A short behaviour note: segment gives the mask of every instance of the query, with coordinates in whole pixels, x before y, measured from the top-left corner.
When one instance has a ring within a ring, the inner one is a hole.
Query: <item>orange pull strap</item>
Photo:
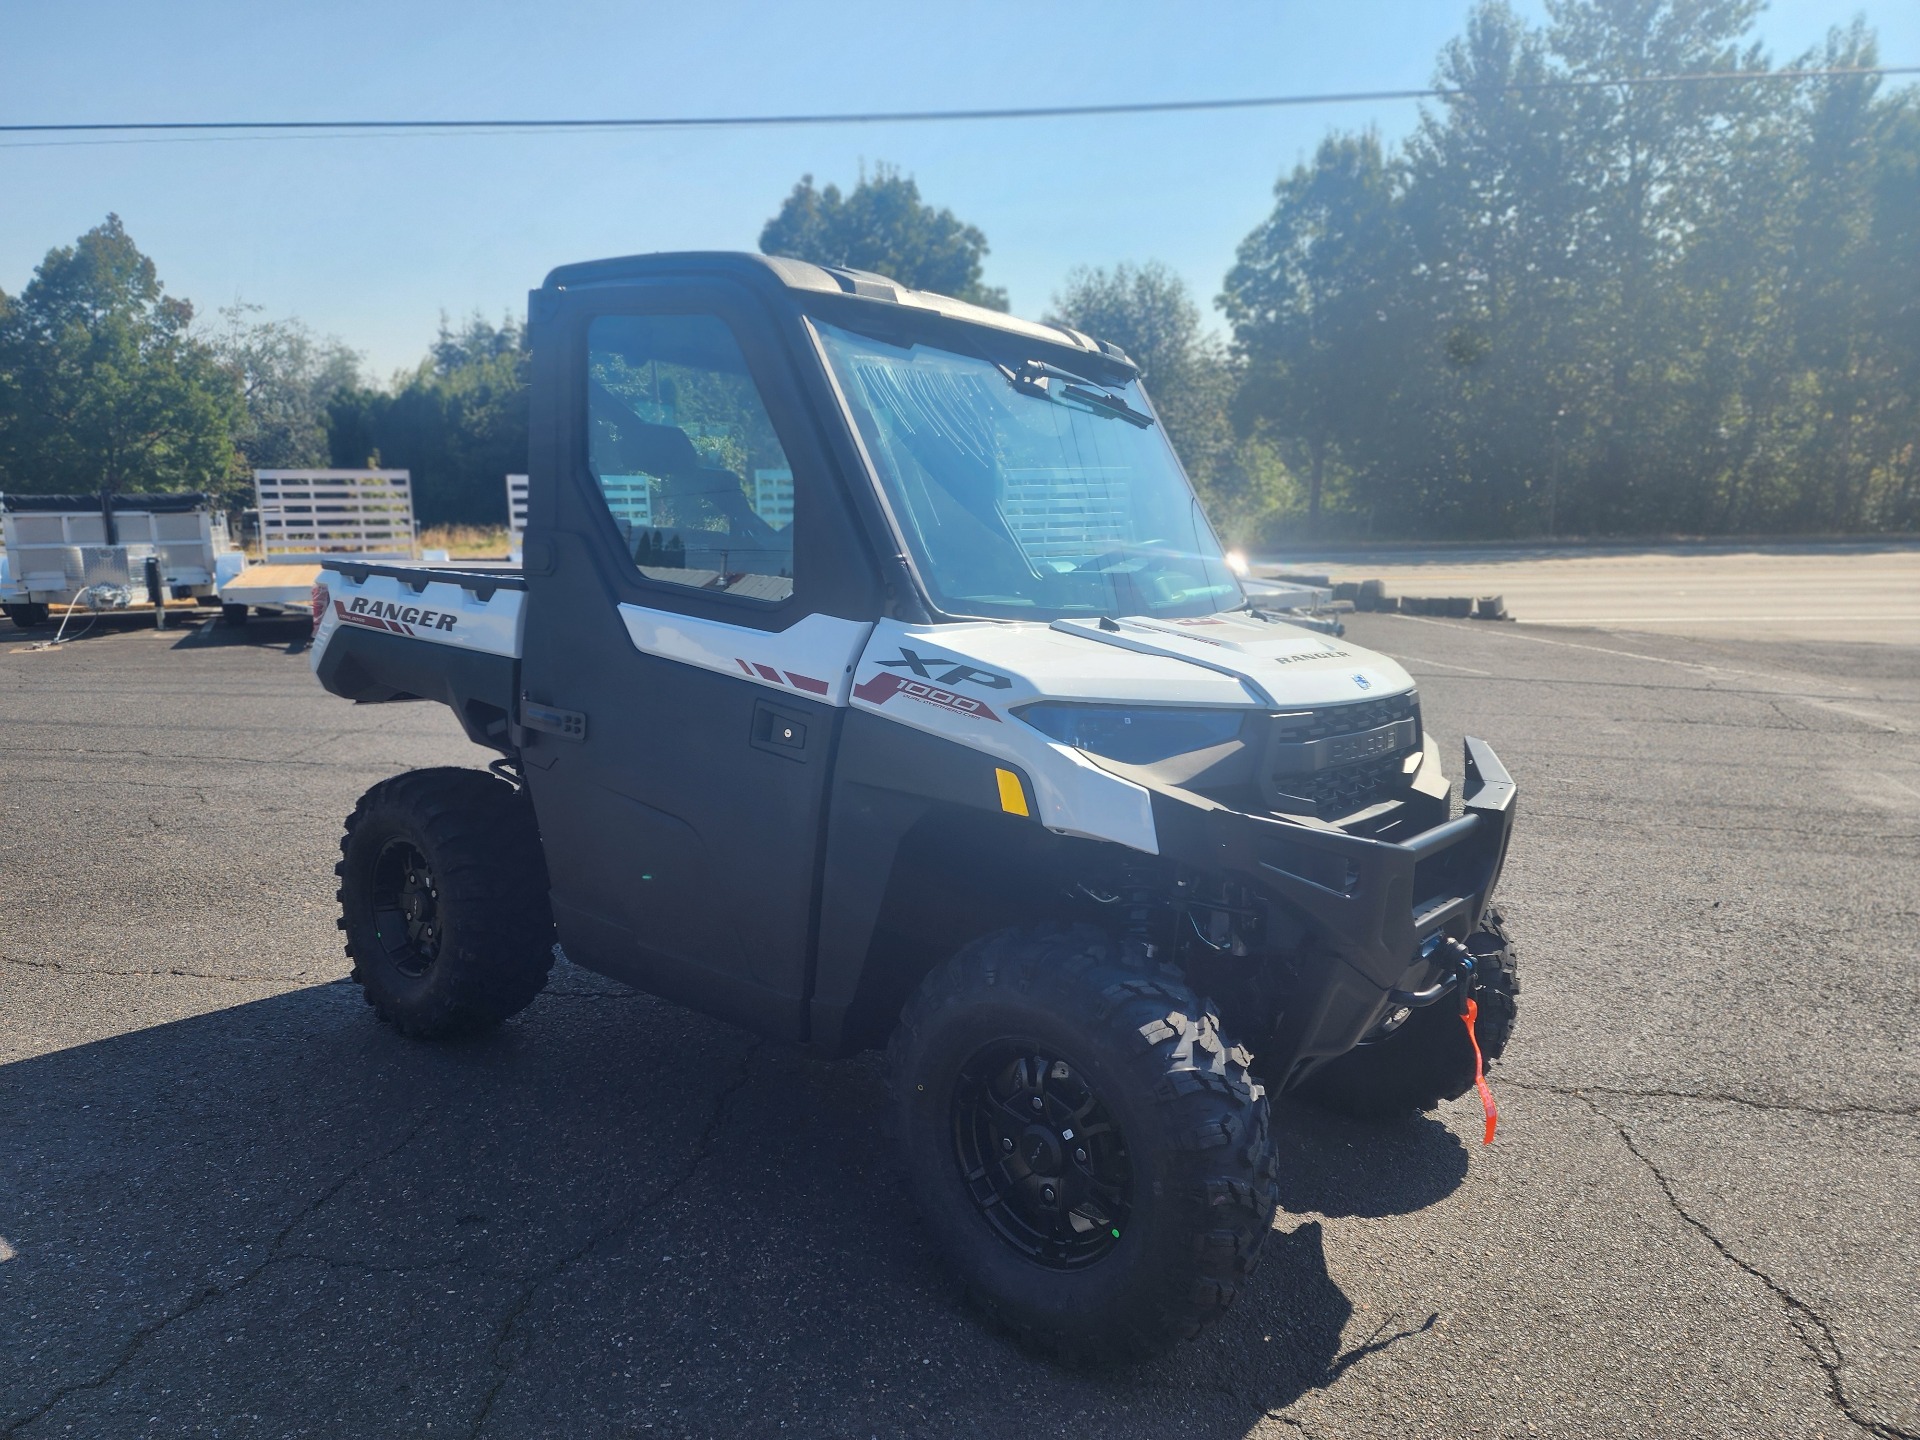
[[[1474,1083],[1482,1102],[1485,1119],[1483,1146],[1493,1143],[1498,1120],[1498,1111],[1490,1086],[1485,1077],[1483,1059],[1475,1031],[1475,1023],[1477,1016],[1477,1001],[1469,997],[1462,1017],[1475,1056],[1475,1072]]]

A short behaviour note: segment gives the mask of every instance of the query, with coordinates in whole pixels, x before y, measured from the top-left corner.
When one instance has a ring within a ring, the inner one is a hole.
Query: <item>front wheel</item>
[[[497,1024],[529,1005],[543,987],[553,962],[554,930],[538,833],[529,799],[504,780],[472,769],[440,768],[409,772],[375,786],[364,795],[346,825],[338,864],[340,919],[354,978],[379,1017],[409,1035],[440,1039]]]
[[[894,1119],[918,1207],[977,1303],[1030,1346],[1078,1362],[1139,1357],[1195,1334],[1230,1304],[1272,1225],[1277,1199],[1265,1092],[1248,1072],[1248,1055],[1221,1036],[1217,1018],[1179,977],[1088,926],[1008,930],[973,943],[930,975],[904,1013],[889,1047]]]

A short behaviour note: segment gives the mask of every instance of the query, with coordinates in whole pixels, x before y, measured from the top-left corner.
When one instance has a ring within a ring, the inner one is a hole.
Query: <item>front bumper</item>
[[[1502,870],[1512,829],[1516,786],[1488,744],[1470,736],[1464,746],[1463,814],[1401,841],[1380,840],[1155,794],[1155,821],[1164,855],[1197,868],[1231,873],[1267,901],[1279,933],[1292,924],[1304,932],[1284,949],[1303,957],[1276,1034],[1268,1042],[1269,1072],[1292,1084],[1320,1060],[1349,1051],[1387,1014],[1394,989],[1418,989],[1434,967],[1421,958],[1422,947],[1437,934],[1463,939],[1479,926]]]

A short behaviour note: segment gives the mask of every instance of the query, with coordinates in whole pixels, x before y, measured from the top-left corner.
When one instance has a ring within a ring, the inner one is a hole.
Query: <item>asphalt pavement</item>
[[[1350,636],[1405,660],[1450,755],[1466,729],[1490,739],[1520,781],[1521,817],[1503,894],[1525,977],[1518,1037],[1494,1076],[1503,1121],[1489,1149],[1470,1101],[1418,1122],[1372,1127],[1278,1104],[1283,1211],[1256,1279],[1214,1332],[1143,1368],[1080,1374],[1027,1357],[968,1309],[915,1220],[881,1132],[881,1075],[874,1057],[824,1064],[572,969],[497,1035],[449,1047],[412,1044],[378,1025],[344,978],[330,874],[341,820],[365,786],[413,765],[484,762],[440,706],[350,707],[310,681],[299,628],[108,629],[49,652],[0,622],[0,1434],[11,1436],[1156,1436],[1909,1435],[1920,1425],[1920,656],[1905,646],[1720,640],[1361,615]]]

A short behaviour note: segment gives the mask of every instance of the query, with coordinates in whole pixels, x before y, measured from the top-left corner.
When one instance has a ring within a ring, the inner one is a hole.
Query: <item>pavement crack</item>
[[[39,961],[0,953],[0,962],[25,968],[76,976],[108,978],[145,978],[172,977],[245,984],[286,984],[300,977],[243,976],[194,971],[176,967],[136,970],[111,970],[85,966],[71,966],[51,961]]]
[[[1883,1440],[1920,1440],[1920,1434],[1863,1415],[1847,1393],[1843,1381],[1846,1358],[1828,1321],[1811,1305],[1758,1266],[1738,1254],[1707,1225],[1684,1206],[1672,1181],[1635,1139],[1626,1124],[1586,1096],[1574,1094],[1598,1118],[1610,1125],[1628,1151],[1647,1169],[1676,1215],[1710,1244],[1728,1262],[1757,1281],[1780,1302],[1797,1336],[1826,1377],[1827,1396],[1843,1418],[1864,1432]]]
[[[111,1383],[141,1352],[149,1341],[210,1302],[239,1292],[283,1259],[281,1248],[298,1225],[319,1211],[350,1182],[400,1152],[420,1133],[427,1123],[423,1118],[393,1145],[354,1164],[297,1211],[275,1235],[264,1258],[227,1284],[205,1284],[190,1298],[166,1314],[136,1330],[110,1365],[97,1376],[60,1387],[36,1408],[8,1422],[0,1435],[13,1436],[33,1425],[69,1398],[84,1391],[97,1390]]]
[[[743,1050],[736,1075],[717,1094],[711,1111],[680,1172],[659,1189],[625,1210],[615,1219],[591,1231],[581,1243],[530,1278],[504,1314],[487,1355],[497,1373],[480,1404],[468,1431],[469,1440],[478,1440],[501,1393],[513,1372],[513,1363],[501,1355],[520,1320],[539,1291],[610,1240],[623,1233],[645,1215],[659,1208],[690,1183],[709,1156],[735,1096],[749,1080],[753,1060],[763,1043],[756,1039]]]
[[[1631,1099],[1669,1099],[1703,1103],[1730,1104],[1759,1110],[1801,1113],[1829,1118],[1861,1115],[1894,1118],[1912,1118],[1920,1115],[1920,1104],[1901,1106],[1853,1102],[1825,1105],[1799,1101],[1758,1099],[1730,1093],[1694,1091],[1660,1088],[1638,1088],[1591,1085],[1565,1086],[1506,1078],[1501,1083],[1509,1089],[1552,1094],[1583,1101],[1591,1105],[1590,1096],[1599,1095]]]

